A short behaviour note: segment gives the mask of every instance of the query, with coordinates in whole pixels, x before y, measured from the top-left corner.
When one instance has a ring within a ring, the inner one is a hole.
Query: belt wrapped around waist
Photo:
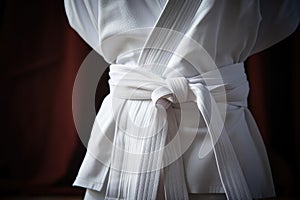
[[[180,132],[180,124],[190,117],[182,109],[181,121],[178,125],[174,118],[171,104],[179,104],[187,102],[195,102],[208,129],[208,133],[203,144],[199,150],[199,158],[206,156],[210,151],[214,152],[219,175],[227,197],[232,200],[241,197],[245,199],[252,199],[244,176],[234,150],[224,127],[227,105],[246,106],[249,88],[243,63],[230,65],[192,77],[171,77],[163,78],[141,67],[113,64],[110,68],[110,86],[112,98],[137,101],[152,101],[153,108],[151,125],[142,128],[128,123],[128,117],[124,125],[122,121],[123,114],[136,111],[123,109],[127,106],[119,107],[116,118],[116,125],[122,134],[116,132],[110,165],[111,170],[107,193],[108,199],[110,194],[121,193],[131,194],[133,199],[143,199],[145,196],[155,200],[160,174],[164,167],[164,177],[165,191],[168,199],[188,199],[187,191],[185,183],[182,162],[180,157],[187,148],[181,145],[176,132]],[[134,184],[128,187],[126,191],[118,191],[118,185],[130,183],[134,179]],[[152,187],[153,194],[143,194],[144,187]],[[129,176],[121,182],[115,180]],[[131,173],[136,175],[127,175]]]

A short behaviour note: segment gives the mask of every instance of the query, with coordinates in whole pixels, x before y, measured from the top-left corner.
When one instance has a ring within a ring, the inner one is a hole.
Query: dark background
[[[66,18],[62,0],[42,1],[34,0],[30,1],[2,0],[0,4],[0,115],[0,196],[15,195],[82,195],[84,190],[71,187],[85,152],[85,149],[77,135],[72,116],[72,89],[77,71],[85,57],[91,50],[70,27]],[[299,137],[300,125],[299,115],[300,111],[300,100],[299,93],[300,79],[299,74],[300,58],[299,29],[288,38],[269,49],[251,57],[246,61],[251,88],[249,99],[250,107],[258,124],[267,147],[269,155],[277,192],[279,196],[296,196],[299,187],[300,157]],[[98,109],[104,95],[108,92],[106,80],[106,75],[98,87],[96,98],[96,106]]]

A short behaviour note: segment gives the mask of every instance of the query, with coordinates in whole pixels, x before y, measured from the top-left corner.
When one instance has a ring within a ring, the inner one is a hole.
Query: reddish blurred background
[[[67,21],[62,0],[41,1],[35,0],[30,1],[4,0],[0,3],[0,64],[0,117],[1,121],[0,158],[0,196],[25,195],[82,195],[84,190],[71,187],[85,152],[85,149],[77,135],[72,116],[72,90],[76,73],[84,59],[91,50],[70,27]],[[299,30],[288,38],[269,49],[248,59],[246,63],[251,86],[251,91],[249,99],[250,107],[253,112],[267,146],[277,192],[279,196],[296,196],[300,178],[300,148],[298,144],[300,140],[300,122],[299,118],[300,108],[299,88],[300,84]],[[96,99],[96,109],[100,105],[103,98],[108,91],[106,82],[108,77],[104,76],[98,88]]]

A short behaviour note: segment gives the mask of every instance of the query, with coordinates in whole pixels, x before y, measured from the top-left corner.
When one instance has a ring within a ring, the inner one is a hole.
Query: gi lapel
[[[179,0],[169,0],[166,4],[155,26],[149,36],[139,57],[138,64],[141,67],[148,68],[151,72],[161,76],[172,56],[170,52],[174,52],[182,38],[189,28],[192,21],[202,1],[198,0],[185,1]],[[158,171],[154,171],[150,173],[139,175],[139,181],[143,183],[147,180],[151,180],[149,185],[155,185],[156,189],[158,187],[159,177],[163,177],[160,181],[164,181],[165,199],[179,200],[188,199],[188,194],[186,186],[183,165],[182,158],[180,158],[160,172]],[[167,130],[165,135],[159,141],[153,141],[153,143],[164,145],[171,140],[170,138],[176,134],[177,128],[173,126],[174,130]],[[174,118],[173,110],[167,110],[169,118]],[[143,194],[144,187],[142,185],[139,190],[139,194]],[[163,172],[163,176],[158,175]],[[176,146],[180,146],[179,142]],[[168,49],[168,52],[163,50]]]

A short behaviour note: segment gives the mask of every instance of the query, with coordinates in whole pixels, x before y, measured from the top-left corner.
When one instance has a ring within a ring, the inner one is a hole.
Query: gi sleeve
[[[300,0],[260,0],[260,9],[262,18],[257,36],[257,39],[254,47],[252,51],[252,54],[259,52],[277,43],[285,38],[291,34],[295,31],[299,23],[300,11]]]
[[[65,9],[66,11],[67,17],[71,26],[94,50],[99,44],[99,26],[98,19],[99,5],[99,1],[97,0],[64,0]]]

